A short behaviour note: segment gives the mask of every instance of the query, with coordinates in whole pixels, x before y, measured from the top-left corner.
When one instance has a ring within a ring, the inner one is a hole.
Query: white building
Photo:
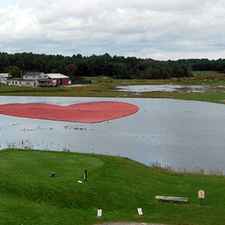
[[[12,78],[8,77],[5,81],[5,84],[7,84],[10,86],[18,86],[37,87],[50,87],[63,86],[70,85],[71,83],[71,81],[69,77],[59,73],[49,73],[47,74],[39,72],[29,72],[31,73],[27,73],[21,78]]]
[[[38,87],[39,85],[39,81],[37,80],[31,80],[25,79],[27,80],[21,79],[17,78],[19,79],[9,79],[7,82],[8,85],[11,86],[26,87]]]
[[[44,79],[48,79],[48,78],[47,74],[40,72],[30,72],[26,73],[24,76],[23,74],[23,79],[26,80],[37,80]]]
[[[8,73],[0,73],[0,84],[7,84],[7,82],[11,77],[12,76]]]

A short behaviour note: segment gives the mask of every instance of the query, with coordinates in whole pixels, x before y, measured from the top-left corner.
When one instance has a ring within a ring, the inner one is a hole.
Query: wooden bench
[[[188,203],[189,201],[189,199],[185,197],[181,197],[169,196],[155,196],[155,199],[160,201],[167,202],[182,203]]]

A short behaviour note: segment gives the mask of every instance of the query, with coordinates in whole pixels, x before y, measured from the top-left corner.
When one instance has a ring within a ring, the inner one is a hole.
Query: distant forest
[[[213,70],[223,72],[225,72],[225,60],[219,59],[220,60],[197,59],[170,61],[160,61],[149,59],[143,59],[132,57],[111,56],[108,54],[101,55],[83,56],[79,54],[71,56],[53,55],[26,53],[15,53],[17,54],[0,53],[0,72],[10,72],[13,76],[17,77],[26,72],[30,72],[61,73],[69,75],[73,79],[77,79],[83,76],[109,76],[114,78],[129,79],[135,78],[156,79],[160,79],[184,77],[188,77],[192,76],[192,70]]]

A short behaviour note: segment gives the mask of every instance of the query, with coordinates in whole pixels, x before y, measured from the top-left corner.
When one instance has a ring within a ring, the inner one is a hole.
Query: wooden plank
[[[169,196],[155,196],[155,199],[158,200],[168,202],[173,202],[184,203],[188,203],[189,199],[185,197],[181,197]]]

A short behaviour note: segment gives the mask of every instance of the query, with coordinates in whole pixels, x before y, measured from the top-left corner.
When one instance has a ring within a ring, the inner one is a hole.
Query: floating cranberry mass
[[[138,106],[129,103],[108,101],[103,101],[99,102],[93,102],[74,104],[66,106],[57,105],[51,104],[35,103],[17,104],[6,104],[0,105],[0,114],[5,115],[19,117],[35,119],[51,120],[56,121],[78,122],[83,123],[97,123],[117,119],[128,116],[134,114],[139,110]]]

